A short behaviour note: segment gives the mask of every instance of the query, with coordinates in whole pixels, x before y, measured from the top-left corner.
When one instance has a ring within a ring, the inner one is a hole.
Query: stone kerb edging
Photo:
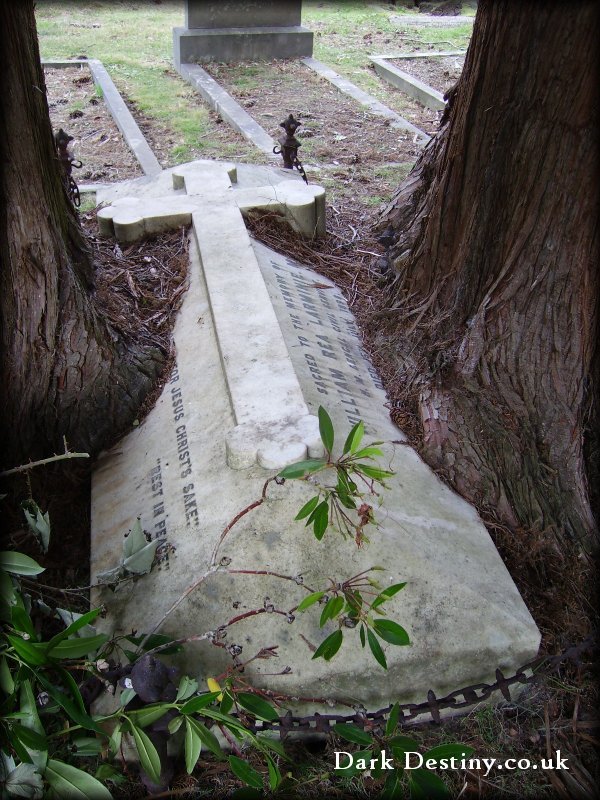
[[[130,243],[144,236],[192,223],[200,254],[222,362],[236,425],[226,436],[227,462],[232,469],[245,469],[256,463],[267,469],[278,469],[308,456],[317,457],[323,454],[317,418],[309,413],[241,213],[258,207],[278,210],[295,229],[307,236],[323,235],[325,222],[325,192],[321,187],[290,180],[275,184],[235,190],[232,185],[237,178],[235,165],[211,162],[195,162],[173,169],[173,190],[186,193],[150,198],[122,197],[98,212],[100,233]]]
[[[233,128],[265,154],[269,159],[279,161],[279,156],[275,156],[273,149],[276,145],[275,141],[203,68],[195,64],[180,64],[177,68],[181,76],[199,93],[203,100]]]
[[[374,115],[381,116],[389,120],[391,127],[412,133],[417,141],[424,143],[428,142],[431,137],[426,133],[383,104],[374,97],[361,89],[323,63],[311,57],[306,57],[301,60],[305,65],[337,87],[342,92],[350,96],[368,109]]]
[[[417,78],[405,72],[389,62],[390,59],[431,58],[460,55],[464,55],[466,51],[448,51],[448,52],[400,54],[396,55],[385,55],[371,56],[370,59],[374,66],[376,72],[379,76],[410,96],[426,107],[435,110],[443,110],[446,104],[441,93]]]
[[[101,61],[97,59],[51,60],[42,59],[42,66],[60,68],[75,66],[82,68],[87,66],[90,70],[95,85],[99,86],[102,92],[104,101],[125,141],[140,165],[145,175],[152,177],[159,174],[162,170],[161,166],[122,98],[119,92]]]

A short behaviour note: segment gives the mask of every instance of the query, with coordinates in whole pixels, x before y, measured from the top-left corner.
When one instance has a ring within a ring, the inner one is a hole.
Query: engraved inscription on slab
[[[368,436],[405,440],[404,435],[392,424],[385,406],[386,396],[379,377],[361,348],[359,334],[352,314],[340,290],[327,279],[255,241],[254,248],[281,328],[309,410],[314,414],[320,405],[326,407],[340,431],[347,429],[362,419]]]

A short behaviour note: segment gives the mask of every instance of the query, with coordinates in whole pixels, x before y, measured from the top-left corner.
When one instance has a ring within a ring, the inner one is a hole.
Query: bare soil
[[[342,163],[357,163],[355,156],[377,162],[412,160],[418,151],[413,142],[413,136],[389,129],[389,122],[371,113],[302,63],[294,60],[277,60],[265,63],[245,65],[255,72],[256,85],[250,85],[246,88],[240,78],[239,64],[208,64],[203,66],[262,126],[276,138],[279,134],[278,123],[290,113],[307,122],[299,138],[314,138],[310,148],[305,147],[317,161],[327,163],[334,159]],[[426,133],[433,133],[437,122],[428,110],[407,98],[407,102],[398,112]]]
[[[83,181],[96,182],[114,182],[142,176],[142,171],[137,161],[125,143],[102,97],[97,93],[89,69],[79,67],[55,68],[46,67],[45,72],[46,88],[52,126],[55,133],[61,128],[75,139],[70,145],[74,157],[82,162],[82,167],[74,171],[73,176],[78,184]]]
[[[429,86],[444,94],[456,83],[461,74],[464,63],[464,56],[447,56],[449,57],[425,58],[418,57],[412,58],[392,59],[391,62],[399,69],[422,81]]]

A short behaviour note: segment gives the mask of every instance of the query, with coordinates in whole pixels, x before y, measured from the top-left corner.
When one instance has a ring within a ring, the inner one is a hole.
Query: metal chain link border
[[[441,711],[448,709],[455,711],[473,706],[490,698],[492,694],[499,691],[508,702],[512,701],[510,690],[515,684],[525,685],[530,684],[558,670],[565,661],[570,661],[581,667],[581,655],[596,646],[595,638],[590,636],[578,644],[569,646],[562,653],[552,656],[539,657],[523,665],[510,677],[506,678],[498,667],[495,671],[496,681],[491,684],[483,683],[473,684],[454,691],[439,699],[431,689],[427,692],[427,700],[417,704],[411,703],[399,705],[398,725],[401,726],[432,721],[440,725],[443,721]],[[259,720],[255,724],[246,726],[255,733],[271,730],[279,731],[280,738],[284,739],[289,733],[311,733],[328,734],[336,723],[353,723],[364,729],[373,730],[383,723],[393,707],[391,704],[386,707],[373,712],[358,709],[352,714],[345,715],[316,713],[304,716],[294,716],[290,710],[277,721],[270,722]]]

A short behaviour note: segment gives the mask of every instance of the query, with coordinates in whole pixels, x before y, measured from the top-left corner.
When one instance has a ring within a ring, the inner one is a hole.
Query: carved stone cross
[[[122,198],[97,212],[101,235],[114,235],[120,242],[132,242],[146,235],[160,232],[191,223],[199,248],[228,388],[237,425],[226,437],[228,465],[235,469],[244,469],[256,463],[267,469],[278,469],[308,456],[315,457],[322,453],[317,420],[308,410],[241,214],[252,209],[269,209],[281,214],[294,230],[308,237],[322,236],[325,228],[325,190],[293,179],[270,185],[235,189],[236,169],[232,164],[195,162],[173,171],[173,194],[158,198]]]

